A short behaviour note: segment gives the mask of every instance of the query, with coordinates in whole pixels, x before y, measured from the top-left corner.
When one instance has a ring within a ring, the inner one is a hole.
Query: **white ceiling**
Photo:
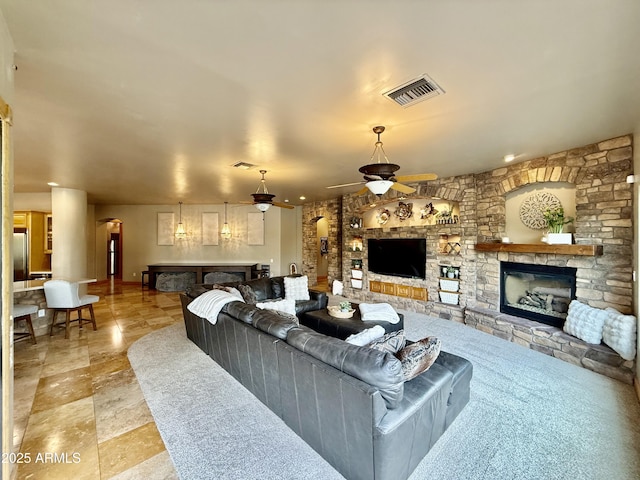
[[[388,127],[382,137],[389,160],[402,166],[398,175],[434,172],[441,177],[490,170],[503,164],[502,156],[513,152],[520,161],[640,130],[640,0],[546,0],[356,1],[52,0],[42,1],[0,0],[0,7],[15,43],[14,151],[16,192],[44,192],[48,181],[87,191],[91,204],[235,203],[248,200],[259,184],[259,169],[266,169],[269,192],[294,204],[336,197],[359,187],[329,190],[325,186],[362,180],[357,168],[369,162],[376,138],[371,129],[377,124]],[[426,73],[432,77],[447,93],[405,109],[395,104],[380,93]],[[239,160],[257,165],[248,172],[230,167]]]

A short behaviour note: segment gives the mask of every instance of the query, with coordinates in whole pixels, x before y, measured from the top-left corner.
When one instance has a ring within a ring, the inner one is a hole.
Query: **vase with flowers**
[[[543,216],[548,228],[547,243],[552,244],[572,244],[572,233],[563,233],[564,226],[573,222],[574,218],[569,216],[565,216],[564,209],[562,206],[554,208],[549,208],[544,211]]]

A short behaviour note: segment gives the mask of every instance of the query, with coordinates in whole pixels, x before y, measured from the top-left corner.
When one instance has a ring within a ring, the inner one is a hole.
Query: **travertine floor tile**
[[[98,448],[100,456],[100,468],[101,474],[105,479],[122,472],[151,458],[165,450],[164,444],[154,423],[147,423],[147,424],[114,438],[99,444]]]
[[[65,339],[63,330],[55,330],[52,338],[47,334],[39,337],[36,345],[22,341],[15,344],[14,367],[14,450],[29,454],[31,463],[20,465],[17,471],[18,479],[128,479],[148,478],[174,480],[178,477],[163,444],[127,356],[127,349],[134,341],[152,331],[183,320],[178,294],[141,290],[139,285],[91,284],[89,293],[100,295],[101,301],[94,307],[98,328],[96,332],[86,325],[81,330],[75,325],[71,327],[69,339]]]

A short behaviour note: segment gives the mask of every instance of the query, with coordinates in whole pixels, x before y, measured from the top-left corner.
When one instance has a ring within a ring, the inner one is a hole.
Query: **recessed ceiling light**
[[[513,154],[508,154],[504,156],[504,161],[506,162],[510,162],[514,160],[515,159],[515,155]]]
[[[285,203],[289,203],[289,199],[285,199],[284,201]]]
[[[306,197],[304,196],[300,196],[299,199],[302,200],[306,200]]]
[[[60,186],[59,185],[59,184],[55,182],[48,182],[47,185],[54,187]]]

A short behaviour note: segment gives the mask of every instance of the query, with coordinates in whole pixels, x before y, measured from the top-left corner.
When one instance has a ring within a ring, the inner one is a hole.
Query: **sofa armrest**
[[[326,292],[318,290],[309,289],[310,300],[317,302],[318,306],[317,310],[326,308],[328,303],[328,296]]]

